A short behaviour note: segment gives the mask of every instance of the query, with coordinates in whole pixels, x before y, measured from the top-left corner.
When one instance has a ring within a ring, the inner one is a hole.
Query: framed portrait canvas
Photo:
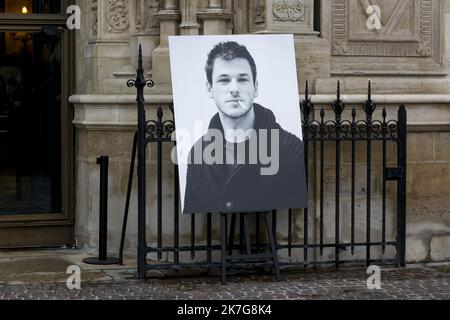
[[[176,160],[179,166],[181,203],[183,214],[214,212],[260,212],[274,209],[307,208],[307,192],[305,174],[305,164],[293,35],[228,35],[224,36],[179,36],[169,37],[171,72],[172,76],[177,142]]]

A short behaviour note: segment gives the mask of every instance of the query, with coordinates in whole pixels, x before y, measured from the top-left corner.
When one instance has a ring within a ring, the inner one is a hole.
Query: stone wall
[[[450,66],[450,0],[432,0],[370,1],[381,8],[381,30],[369,31],[367,27],[366,1],[333,0],[329,1],[295,0],[297,10],[285,10],[288,2],[277,0],[234,1],[230,0],[142,0],[116,1],[78,0],[84,14],[83,27],[76,38],[77,92],[71,99],[75,106],[76,146],[76,236],[79,244],[94,251],[97,246],[98,206],[98,183],[99,169],[95,163],[95,158],[103,154],[111,156],[109,209],[110,225],[110,249],[117,250],[124,204],[132,139],[136,121],[133,90],[125,86],[126,80],[135,76],[137,45],[143,44],[145,71],[156,83],[155,88],[147,91],[148,117],[154,116],[155,106],[171,101],[171,85],[167,36],[178,35],[249,33],[294,33],[300,94],[307,79],[316,101],[331,101],[329,94],[334,94],[337,80],[341,81],[345,101],[361,103],[367,87],[367,80],[371,79],[376,102],[389,101],[389,117],[394,118],[400,102],[407,101],[408,121],[407,262],[450,260],[450,193],[447,182],[450,178],[450,147],[448,143],[450,123]],[[165,237],[169,242],[172,236],[173,196],[173,173],[167,152],[164,161]],[[148,238],[154,242],[156,192],[153,171],[149,170],[148,211]],[[134,254],[136,245],[136,196],[135,188],[131,206],[126,251]],[[373,212],[380,212],[381,171],[375,145]],[[330,196],[326,200],[327,215],[333,216],[334,171],[332,166],[327,166],[325,172],[326,190]],[[341,203],[343,236],[348,240],[349,189],[344,186]],[[317,240],[318,214],[318,198],[313,196],[311,200],[310,229],[315,231],[312,236]],[[365,180],[363,166],[365,158],[363,150],[358,150],[358,162],[361,169],[357,176],[358,184],[363,185]],[[389,185],[389,219],[394,219],[394,185]],[[348,148],[343,148],[343,180],[348,179]],[[189,242],[189,219],[182,216],[182,238]],[[295,221],[296,238],[301,240],[303,232],[302,217],[297,215]],[[364,239],[365,220],[362,212],[358,220],[358,237]],[[358,195],[357,206],[364,208],[366,200],[362,193]],[[320,33],[314,29],[314,17],[320,17]],[[154,150],[149,150],[149,168],[154,164]],[[280,239],[285,239],[285,231],[280,223],[278,234]],[[204,219],[199,217],[197,223],[199,230],[204,228]],[[334,229],[326,229],[326,237],[333,238]],[[333,155],[333,146],[326,148],[327,154]],[[204,233],[196,234],[198,241],[203,241]],[[391,228],[388,235],[392,237],[395,231]],[[392,165],[396,156],[392,150]],[[317,195],[317,188],[310,193]]]

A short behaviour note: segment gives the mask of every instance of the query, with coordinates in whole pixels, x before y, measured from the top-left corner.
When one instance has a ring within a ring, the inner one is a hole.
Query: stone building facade
[[[148,77],[155,81],[155,87],[147,90],[148,117],[155,117],[155,106],[166,105],[171,101],[171,84],[169,64],[168,35],[198,35],[294,33],[300,93],[308,79],[315,103],[330,103],[334,98],[337,80],[341,81],[344,102],[357,105],[364,101],[368,78],[372,82],[375,103],[388,106],[389,118],[395,118],[399,103],[406,103],[408,115],[407,222],[407,262],[414,262],[450,260],[450,80],[450,0],[399,0],[395,1],[335,0],[160,0],[79,0],[83,15],[82,28],[76,35],[76,93],[69,99],[74,106],[75,144],[75,232],[78,244],[93,251],[97,248],[99,170],[95,158],[101,155],[110,155],[109,233],[110,249],[114,251],[119,238],[126,192],[133,134],[136,128],[135,90],[126,87],[126,81],[135,76],[138,43],[143,46],[144,66]],[[156,160],[154,150],[150,148],[148,158],[148,241],[154,241],[156,183],[154,166]],[[163,171],[165,175],[163,182],[164,212],[173,212],[173,173],[168,147],[165,151]],[[136,197],[132,197],[126,252],[135,253],[137,234]],[[366,25],[370,15],[366,10],[369,5],[378,5],[381,10],[381,29],[370,30]],[[317,199],[311,191],[311,228],[318,227]],[[163,223],[164,239],[171,241],[172,222],[169,218]],[[182,221],[182,237],[189,238],[188,219]],[[302,217],[298,216],[295,222],[298,237],[302,236]],[[380,193],[380,171],[374,185],[375,194]],[[334,176],[330,168],[324,178],[332,184]],[[348,203],[343,193],[342,210],[348,212]],[[348,156],[345,147],[342,155],[344,170]],[[380,207],[379,198],[374,197],[374,212]],[[361,150],[357,157],[362,164],[366,156]],[[360,218],[358,228],[364,231],[364,219]],[[365,179],[362,173],[356,177],[363,184]],[[362,195],[357,205],[363,206],[365,201]],[[200,229],[203,223],[200,217],[197,222]],[[387,207],[394,211],[395,205],[391,203]],[[202,242],[201,232],[196,237]],[[136,196],[136,183],[133,190]]]

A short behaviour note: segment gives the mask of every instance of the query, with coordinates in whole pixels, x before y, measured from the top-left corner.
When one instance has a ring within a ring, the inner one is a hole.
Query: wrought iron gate
[[[368,97],[362,107],[348,107],[341,100],[340,87],[338,82],[336,101],[330,106],[316,106],[311,103],[307,84],[305,97],[301,104],[307,180],[311,205],[309,209],[272,213],[272,223],[277,239],[277,250],[284,258],[280,265],[292,265],[307,266],[332,263],[337,267],[345,263],[393,263],[399,266],[405,266],[406,186],[406,110],[403,104],[398,110],[397,120],[388,120],[388,108],[383,108],[379,117],[374,119],[377,108],[372,100],[370,82],[368,92]],[[216,214],[211,213],[183,216],[179,209],[178,168],[173,164],[172,212],[163,211],[163,146],[173,145],[172,136],[175,130],[172,106],[158,107],[156,119],[146,120],[145,115],[143,90],[145,86],[153,86],[153,81],[145,80],[142,65],[142,55],[140,49],[137,80],[130,80],[128,85],[137,87],[138,117],[138,131],[135,136],[133,154],[138,153],[138,276],[144,278],[147,270],[160,269],[200,268],[207,269],[220,266],[220,255],[215,258],[214,253],[221,253],[220,238],[213,233],[220,220]],[[150,223],[156,231],[150,244],[147,238],[146,185],[146,149],[150,144],[156,148],[156,214]],[[267,241],[260,238],[260,220],[258,214],[254,224],[254,241],[253,250],[263,250],[268,247]],[[125,215],[127,219],[134,165],[134,157],[130,169],[130,178]],[[188,241],[180,236],[180,229],[188,224],[190,228]],[[236,226],[236,216],[232,215],[230,229]],[[242,238],[240,244],[234,245],[233,249],[242,250]],[[153,262],[149,263],[147,257],[153,254]],[[296,222],[299,218],[303,221],[300,228]],[[164,236],[164,231],[169,233],[171,240]],[[163,112],[169,110],[169,120]],[[170,231],[162,228],[170,224]],[[379,249],[374,257],[373,249]],[[122,237],[121,253],[124,246]],[[202,232],[197,231],[200,225]],[[364,258],[359,258],[363,252]]]

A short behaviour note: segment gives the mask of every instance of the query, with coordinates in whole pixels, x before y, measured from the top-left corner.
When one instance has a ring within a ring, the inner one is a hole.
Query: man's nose
[[[234,96],[238,95],[240,91],[238,84],[236,80],[232,80],[230,83],[230,93]]]

